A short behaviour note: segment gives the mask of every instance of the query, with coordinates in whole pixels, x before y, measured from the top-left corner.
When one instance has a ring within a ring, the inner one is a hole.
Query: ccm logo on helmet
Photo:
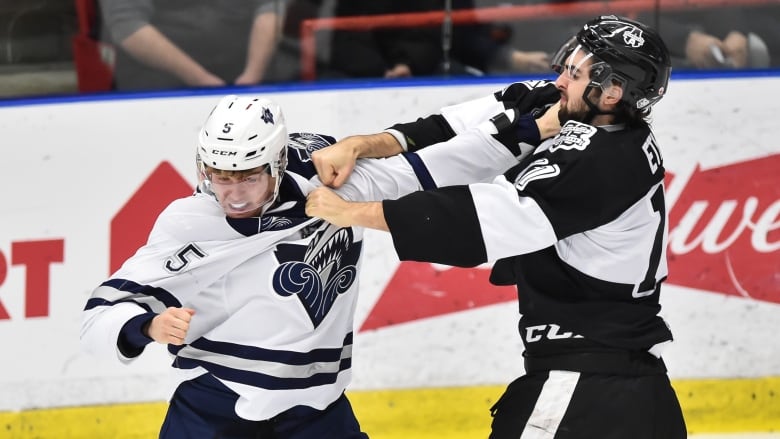
[[[222,151],[214,149],[211,152],[211,154],[215,155],[224,156],[236,156],[237,154],[237,152],[233,151]]]

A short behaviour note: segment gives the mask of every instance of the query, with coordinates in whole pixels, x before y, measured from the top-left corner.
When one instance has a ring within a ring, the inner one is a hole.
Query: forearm
[[[257,16],[254,21],[249,39],[248,49],[244,74],[252,84],[262,82],[270,60],[276,48],[279,22],[277,14],[272,12],[268,12]]]
[[[319,177],[324,185],[338,188],[343,184],[351,173],[358,158],[378,158],[389,157],[400,154],[404,150],[397,140],[390,133],[382,132],[377,134],[348,136],[331,146],[314,151],[311,156]]]
[[[336,195],[324,189],[317,189],[309,195],[306,207],[307,214],[325,219],[332,224],[342,227],[350,227],[354,226],[368,228],[383,231],[388,231],[388,226],[385,220],[383,207],[381,201],[361,202],[344,201]]]
[[[351,139],[353,151],[355,158],[381,158],[394,156],[404,151],[404,149],[397,139],[391,134],[387,132],[381,132],[376,134],[352,136],[346,139]]]
[[[209,74],[203,67],[174,44],[154,27],[150,25],[144,25],[121,42],[121,47],[139,61],[154,68],[168,72],[179,78],[187,84],[197,84],[199,76]]]
[[[151,17],[154,15],[155,7],[151,0],[135,0],[131,2],[124,0],[99,0],[100,11],[102,15],[102,26],[109,33],[112,42],[120,46],[122,41],[142,27],[150,24]]]
[[[387,223],[384,216],[384,212],[382,202],[351,202],[348,214],[350,216],[352,224],[363,227],[383,231],[389,231]]]
[[[385,221],[382,203],[377,201],[367,202],[353,202],[345,200],[329,189],[320,186],[308,194],[305,209],[307,215],[321,218],[339,227],[347,227],[356,226],[385,231],[389,228]]]

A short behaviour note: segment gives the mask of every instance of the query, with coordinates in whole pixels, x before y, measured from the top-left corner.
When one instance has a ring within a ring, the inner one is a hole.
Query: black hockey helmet
[[[561,73],[565,62],[571,53],[578,47],[586,50],[595,57],[590,74],[592,87],[606,86],[615,81],[623,85],[623,100],[632,107],[638,109],[648,108],[660,100],[666,92],[671,71],[671,58],[667,48],[657,31],[639,22],[614,15],[605,15],[589,21],[579,32],[562,46],[553,58],[552,66],[555,71]]]

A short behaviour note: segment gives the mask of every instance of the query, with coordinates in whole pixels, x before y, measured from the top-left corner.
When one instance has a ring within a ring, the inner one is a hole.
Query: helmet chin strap
[[[279,187],[280,185],[281,175],[276,179],[278,180],[275,184],[275,188],[273,193],[269,200],[263,205],[259,216],[263,216],[269,208],[273,206],[278,197]]]
[[[278,198],[281,183],[283,179],[286,172],[286,156],[281,159],[280,164],[272,174],[275,180],[274,185],[274,190],[272,196],[268,202],[264,205],[261,211],[260,216],[261,216],[275,203]]]

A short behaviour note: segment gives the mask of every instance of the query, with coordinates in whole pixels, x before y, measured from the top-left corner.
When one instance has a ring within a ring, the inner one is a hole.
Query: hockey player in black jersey
[[[525,374],[510,384],[494,407],[491,438],[608,439],[677,439],[686,437],[685,421],[662,359],[663,350],[672,340],[672,333],[659,315],[661,286],[666,277],[667,214],[665,209],[663,159],[648,122],[651,107],[665,95],[671,70],[668,50],[656,31],[640,23],[618,16],[603,16],[589,22],[561,48],[552,61],[557,80],[515,83],[489,97],[445,108],[439,114],[396,125],[380,134],[351,137],[314,155],[322,181],[334,185],[342,184],[350,170],[349,157],[368,155],[377,147],[395,144],[397,149],[414,149],[437,142],[456,142],[489,116],[495,128],[482,142],[486,148],[500,142],[519,162],[492,182],[448,187],[411,194],[388,202],[347,202],[323,187],[309,194],[307,213],[343,226],[360,225],[390,232],[399,258],[468,267],[494,260],[491,283],[517,286],[520,312],[519,330],[525,347]]]

